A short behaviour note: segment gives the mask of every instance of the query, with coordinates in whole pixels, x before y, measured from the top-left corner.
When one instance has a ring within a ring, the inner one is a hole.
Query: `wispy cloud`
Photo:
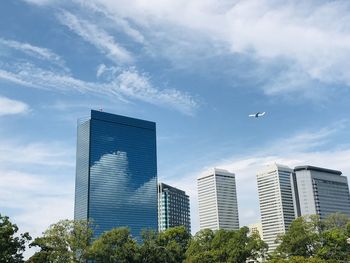
[[[38,236],[51,224],[61,219],[69,218],[72,219],[73,215],[74,193],[74,175],[75,149],[64,142],[42,141],[11,141],[2,136],[0,140],[0,209],[7,213],[11,218],[20,228],[20,232],[29,231],[33,237]]]
[[[143,73],[139,73],[136,69],[132,68],[124,69],[109,81],[105,82],[87,82],[73,77],[69,75],[42,69],[35,66],[29,63],[24,64],[18,64],[14,67],[6,70],[0,70],[0,79],[4,79],[27,87],[38,88],[55,91],[77,91],[83,93],[89,93],[106,96],[112,99],[118,99],[121,101],[127,101],[130,99],[134,99],[165,107],[170,107],[186,114],[193,114],[198,106],[197,102],[190,94],[173,89],[159,89],[153,86],[149,77]]]
[[[28,112],[30,108],[29,107],[27,104],[21,101],[15,100],[10,99],[6,97],[0,96],[0,116],[9,115],[19,114],[23,114]],[[1,71],[0,73],[0,79],[1,77]]]
[[[2,45],[10,48],[13,49],[17,50],[35,58],[47,61],[50,63],[54,63],[54,64],[58,65],[66,70],[65,63],[63,59],[58,55],[49,49],[32,45],[28,43],[24,43],[12,40],[8,40],[6,39],[0,38],[0,46]]]
[[[66,175],[66,171],[56,172],[57,177],[53,177],[49,169],[45,175],[32,174],[17,171],[14,169],[8,170],[0,169],[0,178],[1,182],[0,189],[0,198],[1,208],[7,211],[16,211],[8,214],[11,218],[20,228],[20,232],[28,231],[34,238],[40,235],[49,225],[63,219],[73,219],[74,189],[74,170],[72,170],[71,179],[64,179]]]
[[[20,168],[19,163],[23,168],[27,165],[38,165],[47,167],[49,166],[74,167],[74,157],[75,153],[74,148],[58,142],[36,142],[28,143],[17,141],[9,141],[1,140],[0,149],[0,167],[13,167]]]
[[[137,70],[133,69],[128,69],[119,74],[115,81],[117,85],[116,91],[126,95],[132,97],[154,104],[159,104],[164,106],[169,105],[174,108],[184,113],[192,114],[194,110],[198,107],[198,103],[192,96],[188,94],[175,89],[164,89],[160,91],[154,88],[151,83],[150,78],[145,74],[140,74]]]
[[[61,11],[58,15],[59,20],[61,23],[80,36],[86,41],[93,45],[97,48],[110,59],[118,64],[125,63],[129,63],[133,61],[133,57],[128,51],[115,41],[114,37],[109,34],[101,28],[94,24],[89,21],[79,18],[71,13],[67,11]]]
[[[294,91],[301,92],[319,87],[313,82],[320,82],[326,85],[339,84],[350,86],[350,31],[347,26],[350,22],[350,17],[348,13],[350,6],[349,1],[315,1],[301,2],[296,0],[290,1],[253,0],[221,1],[184,0],[150,1],[100,0],[75,0],[81,7],[104,14],[109,20],[114,20],[115,26],[125,28],[135,35],[134,40],[140,40],[151,43],[157,56],[166,56],[170,59],[187,62],[189,50],[192,54],[198,52],[197,56],[203,56],[203,42],[207,42],[205,54],[221,53],[234,55],[238,53],[249,56],[265,67],[272,63],[280,62],[284,65],[284,69],[275,73],[273,81],[262,87],[268,96]],[[106,53],[124,53],[107,33],[96,34],[97,28],[88,21],[82,21],[70,13],[64,11],[60,16],[62,22]],[[138,31],[130,31],[130,24],[137,25]],[[124,27],[120,21],[125,21]],[[51,5],[55,1],[48,1]],[[137,32],[142,32],[142,36]]]
[[[54,0],[22,0],[24,1],[32,4],[41,5],[45,5],[55,3],[60,1]]]
[[[350,31],[347,26],[350,22],[348,12],[350,5],[348,1],[311,1],[307,2],[293,1],[286,3],[282,1],[257,0],[233,1],[204,1],[198,0],[186,1],[182,0],[152,1],[145,2],[141,1],[87,0],[83,5],[81,1],[76,1],[83,6],[98,6],[98,10],[104,10],[106,16],[115,18],[117,22],[121,17],[128,20],[140,28],[146,41],[150,40],[156,50],[157,56],[166,56],[170,59],[187,62],[189,50],[192,56],[199,49],[198,56],[202,56],[203,41],[209,44],[205,46],[208,54],[217,53],[219,48],[222,53],[234,55],[238,53],[247,55],[254,58],[265,67],[277,61],[287,65],[284,69],[276,73],[272,82],[262,87],[268,96],[282,93],[295,91],[302,92],[306,90],[318,88],[313,81],[320,82],[328,85],[339,83],[350,86]],[[193,37],[184,39],[184,35]],[[170,44],[169,39],[174,40]]]
[[[81,0],[74,0],[74,2],[78,3],[84,8],[92,11],[93,13],[105,16],[110,22],[112,22],[114,28],[119,31],[119,30],[123,31],[126,35],[130,37],[136,42],[145,44],[145,38],[141,32],[134,27],[130,25],[130,23],[125,19],[121,16],[116,16],[115,13],[111,12],[102,5],[100,3],[96,2]]]

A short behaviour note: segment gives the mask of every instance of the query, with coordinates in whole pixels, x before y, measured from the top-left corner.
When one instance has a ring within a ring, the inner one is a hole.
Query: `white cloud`
[[[74,156],[75,152],[73,148],[58,142],[45,142],[26,143],[18,141],[6,141],[2,140],[0,146],[0,167],[12,167],[21,164],[24,168],[27,165],[55,166],[70,167],[74,167]]]
[[[323,83],[327,85],[340,83],[350,87],[350,31],[347,25],[350,23],[349,2],[344,0],[330,1],[298,1],[244,0],[226,1],[204,0],[162,0],[137,1],[115,0],[75,0],[82,8],[105,15],[109,20],[113,20],[116,27],[121,28],[135,41],[142,43],[152,43],[155,56],[164,55],[181,61],[186,62],[190,53],[200,52],[197,56],[203,56],[203,42],[207,42],[205,54],[229,53],[234,54],[239,53],[248,55],[264,65],[277,61],[285,64],[285,70],[277,73],[273,81],[267,85],[262,87],[268,95],[278,94],[282,92],[301,91],[318,88],[313,81]],[[94,36],[96,28],[87,21],[85,27],[76,17],[69,13],[63,13],[63,21],[79,34],[109,54],[113,41],[102,33],[100,38],[108,41],[101,41]]]
[[[154,88],[151,83],[149,77],[145,74],[141,74],[134,69],[124,70],[116,79],[117,86],[116,90],[121,93],[125,95],[139,99],[153,104],[168,105],[184,113],[192,114],[194,109],[196,109],[198,105],[194,98],[190,95],[186,93],[173,89],[164,89],[160,91]]]
[[[85,8],[89,10],[90,10],[96,14],[101,14],[105,16],[107,18],[113,23],[113,27],[116,31],[117,30],[121,29],[124,33],[130,37],[136,42],[145,44],[145,39],[141,32],[136,29],[130,25],[130,24],[127,20],[122,17],[115,16],[106,9],[103,6],[96,2],[81,0],[73,0],[77,3],[78,3]]]
[[[29,3],[39,5],[39,6],[55,3],[59,1],[55,0],[24,0],[24,1]]]
[[[113,80],[117,73],[122,71],[122,69],[118,67],[112,66],[109,67],[104,64],[100,64],[97,69],[96,76],[98,78],[102,78],[109,80]]]
[[[108,96],[113,99],[117,98],[121,101],[126,101],[129,99],[135,99],[153,104],[175,109],[186,114],[193,114],[194,110],[199,106],[194,98],[188,94],[174,89],[158,89],[152,85],[149,77],[145,74],[140,73],[134,68],[125,69],[115,76],[110,76],[109,82],[87,82],[73,77],[69,75],[42,69],[28,63],[26,64],[18,64],[8,70],[2,70],[0,67],[0,79],[4,79],[24,86],[44,89],[56,91],[76,91],[84,93],[87,92],[99,95]]]
[[[29,106],[25,103],[17,100],[13,100],[6,97],[0,96],[0,116],[8,115],[21,114],[27,113],[29,110]],[[0,73],[0,79],[1,77],[1,71]]]
[[[66,172],[52,176],[49,169],[47,174],[43,175],[34,174],[19,172],[14,169],[8,170],[0,169],[0,205],[2,215],[10,216],[10,220],[18,226],[20,233],[27,232],[34,238],[39,236],[52,224],[57,222],[62,219],[73,219],[74,191],[74,173],[68,180],[63,180]],[[28,257],[35,252],[33,248],[26,251],[25,256]]]
[[[289,1],[249,0],[234,1],[194,0],[190,1],[180,0],[169,0],[165,1],[153,0],[149,1],[103,0],[93,1],[75,1],[85,6],[98,6],[98,10],[104,10],[105,15],[117,19],[126,19],[141,28],[146,41],[156,39],[155,47],[158,57],[161,52],[170,57],[182,56],[182,61],[186,61],[188,57],[188,51],[196,52],[196,47],[202,45],[203,40],[208,43],[207,50],[209,54],[217,53],[217,48],[232,54],[239,53],[252,55],[261,63],[282,60],[288,68],[277,76],[272,85],[267,85],[263,87],[267,94],[277,94],[282,92],[301,91],[308,89],[312,89],[316,86],[309,83],[313,81],[319,81],[326,84],[341,83],[350,86],[350,31],[347,26],[350,22],[350,16],[348,12],[350,6],[348,1],[311,1],[307,2]],[[169,45],[169,38],[174,42]],[[182,36],[195,36],[190,38]],[[196,38],[201,40],[196,43]],[[293,82],[288,81],[291,77]]]
[[[71,30],[80,36],[85,40],[93,45],[97,48],[109,58],[118,64],[123,63],[129,63],[133,61],[132,55],[124,48],[114,40],[114,38],[101,28],[94,24],[93,24],[86,20],[81,19],[77,17],[71,13],[66,11],[62,11],[58,16],[59,19],[62,24],[67,26]]]
[[[0,142],[0,207],[1,213],[10,216],[11,221],[17,224],[21,233],[27,231],[35,238],[41,234],[49,225],[56,222],[61,219],[69,218],[73,219],[74,189],[74,176],[75,172],[74,165],[75,150],[64,143],[60,142],[40,142],[6,141],[3,136]],[[26,252],[27,257],[34,251],[31,250]]]
[[[45,60],[51,63],[57,64],[58,65],[66,70],[68,70],[67,69],[64,64],[65,64],[64,60],[61,57],[50,50],[46,48],[35,46],[32,45],[28,43],[24,43],[12,40],[8,40],[1,38],[0,39],[0,45],[3,45],[8,47],[22,52],[26,54],[42,60]]]

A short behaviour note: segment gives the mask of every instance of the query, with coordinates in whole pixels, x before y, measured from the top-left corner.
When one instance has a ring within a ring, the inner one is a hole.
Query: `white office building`
[[[257,174],[257,179],[262,226],[263,236],[263,240],[269,245],[269,252],[272,252],[279,245],[275,243],[275,241],[278,235],[286,233],[291,223],[295,218],[293,199],[291,184],[291,175],[293,170],[286,166],[280,165],[276,163],[268,166]]]
[[[237,199],[235,178],[235,174],[222,169],[215,169],[210,172],[202,176],[197,179],[198,191],[199,213],[200,225],[200,229],[204,229],[208,228],[214,230],[222,229],[229,230],[239,230],[239,221]]]
[[[298,216],[312,215],[315,214],[319,215],[322,220],[329,214],[339,212],[346,214],[350,217],[350,200],[348,182],[346,176],[342,176],[342,172],[340,171],[323,168],[312,166],[298,166],[294,168],[293,180],[295,211]]]

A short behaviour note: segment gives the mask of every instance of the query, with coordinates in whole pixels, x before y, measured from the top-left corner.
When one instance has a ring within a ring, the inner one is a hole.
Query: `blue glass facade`
[[[133,236],[138,239],[142,229],[158,229],[157,193],[156,133],[155,123],[97,111],[91,111],[91,118],[78,122],[77,160],[76,173],[75,206],[75,219],[92,219],[97,228],[95,232],[96,237],[102,233],[116,227],[125,226],[129,227]]]

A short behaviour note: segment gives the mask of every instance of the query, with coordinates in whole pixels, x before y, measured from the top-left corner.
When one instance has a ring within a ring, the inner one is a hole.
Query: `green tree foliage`
[[[44,232],[42,237],[38,237],[31,243],[31,247],[36,246],[40,248],[40,251],[35,253],[27,262],[40,263],[49,263],[60,262],[79,263],[86,262],[88,257],[89,243],[92,237],[93,231],[89,222],[85,221],[62,220],[57,223],[52,225]]]
[[[258,257],[264,257],[267,250],[267,244],[260,239],[259,235],[255,234],[248,236],[249,231],[247,227],[244,227],[237,231],[219,230],[215,232],[207,229],[198,232],[192,240],[186,253],[187,257],[186,262],[196,263],[203,262],[226,262],[241,263],[246,262],[247,259],[255,259]]]
[[[330,262],[316,257],[307,258],[299,256],[294,256],[287,259],[273,259],[266,262],[267,263],[325,263]]]
[[[0,215],[0,262],[9,263],[16,263],[23,262],[23,251],[24,253],[26,243],[32,240],[28,233],[24,233],[17,236],[18,229],[17,225],[10,222],[9,217]]]
[[[220,230],[214,231],[207,229],[200,231],[193,237],[188,233],[184,227],[175,227],[159,233],[151,230],[143,232],[142,237],[143,243],[138,243],[131,236],[128,228],[116,228],[104,233],[97,239],[92,242],[93,231],[90,223],[85,221],[76,221],[64,220],[50,226],[42,235],[34,240],[30,246],[36,246],[41,250],[34,254],[27,262],[32,263],[84,263],[88,260],[98,263],[177,263],[185,262],[190,263],[241,263],[266,257],[267,251],[267,246],[256,233],[249,235],[247,226],[235,231]],[[316,216],[298,218],[292,223],[286,234],[277,238],[280,244],[268,262],[273,263],[331,263],[350,262],[350,245],[347,241],[350,236],[350,219],[346,216],[339,214],[334,214],[322,221]],[[18,227],[11,223],[8,218],[0,216],[0,263],[24,262],[22,254],[30,237],[28,233],[17,235]]]
[[[350,246],[347,242],[350,232],[350,219],[345,215],[338,213],[329,215],[326,219],[320,221],[317,217],[313,216],[309,217],[301,217],[294,220],[286,234],[277,239],[281,242],[272,257],[276,260],[280,260],[284,258],[296,257],[298,256],[306,259],[313,260],[316,258],[324,260],[328,262],[348,262],[350,259]],[[279,263],[284,261],[275,261]]]
[[[328,216],[322,223],[322,231],[319,233],[322,244],[319,248],[317,252],[317,256],[324,259],[329,260],[335,260],[339,262],[350,260],[350,246],[347,242],[347,239],[350,237],[348,233],[348,226],[350,223],[350,218],[343,214],[337,213]]]
[[[159,246],[164,247],[166,252],[167,257],[167,261],[165,262],[171,263],[175,263],[182,262],[185,258],[185,253],[188,247],[191,236],[187,231],[185,227],[181,226],[177,227],[170,228],[158,234],[158,242]]]
[[[314,255],[316,250],[319,246],[319,233],[318,231],[319,221],[317,217],[305,218],[307,217],[300,217],[293,221],[289,228],[288,232],[284,235],[278,237],[277,242],[281,242],[280,243],[275,252],[275,256],[285,258],[283,257],[297,256],[306,257],[310,257]]]
[[[98,263],[132,263],[138,261],[138,248],[137,244],[135,240],[131,238],[130,232],[128,228],[116,228],[104,233],[96,240],[92,243],[90,251],[91,258],[95,260]]]
[[[143,231],[142,236],[143,243],[140,248],[139,253],[140,251],[140,262],[147,263],[157,263],[166,262],[166,252],[164,247],[160,247],[158,243],[158,234],[156,231],[152,230],[147,230]]]
[[[182,262],[185,258],[185,253],[187,249],[191,236],[183,226],[178,227],[174,227],[166,230],[160,233],[156,233],[155,231],[145,231],[142,235],[143,239],[143,243],[140,248],[141,260],[142,263],[160,263],[164,262],[171,263],[175,263]]]

